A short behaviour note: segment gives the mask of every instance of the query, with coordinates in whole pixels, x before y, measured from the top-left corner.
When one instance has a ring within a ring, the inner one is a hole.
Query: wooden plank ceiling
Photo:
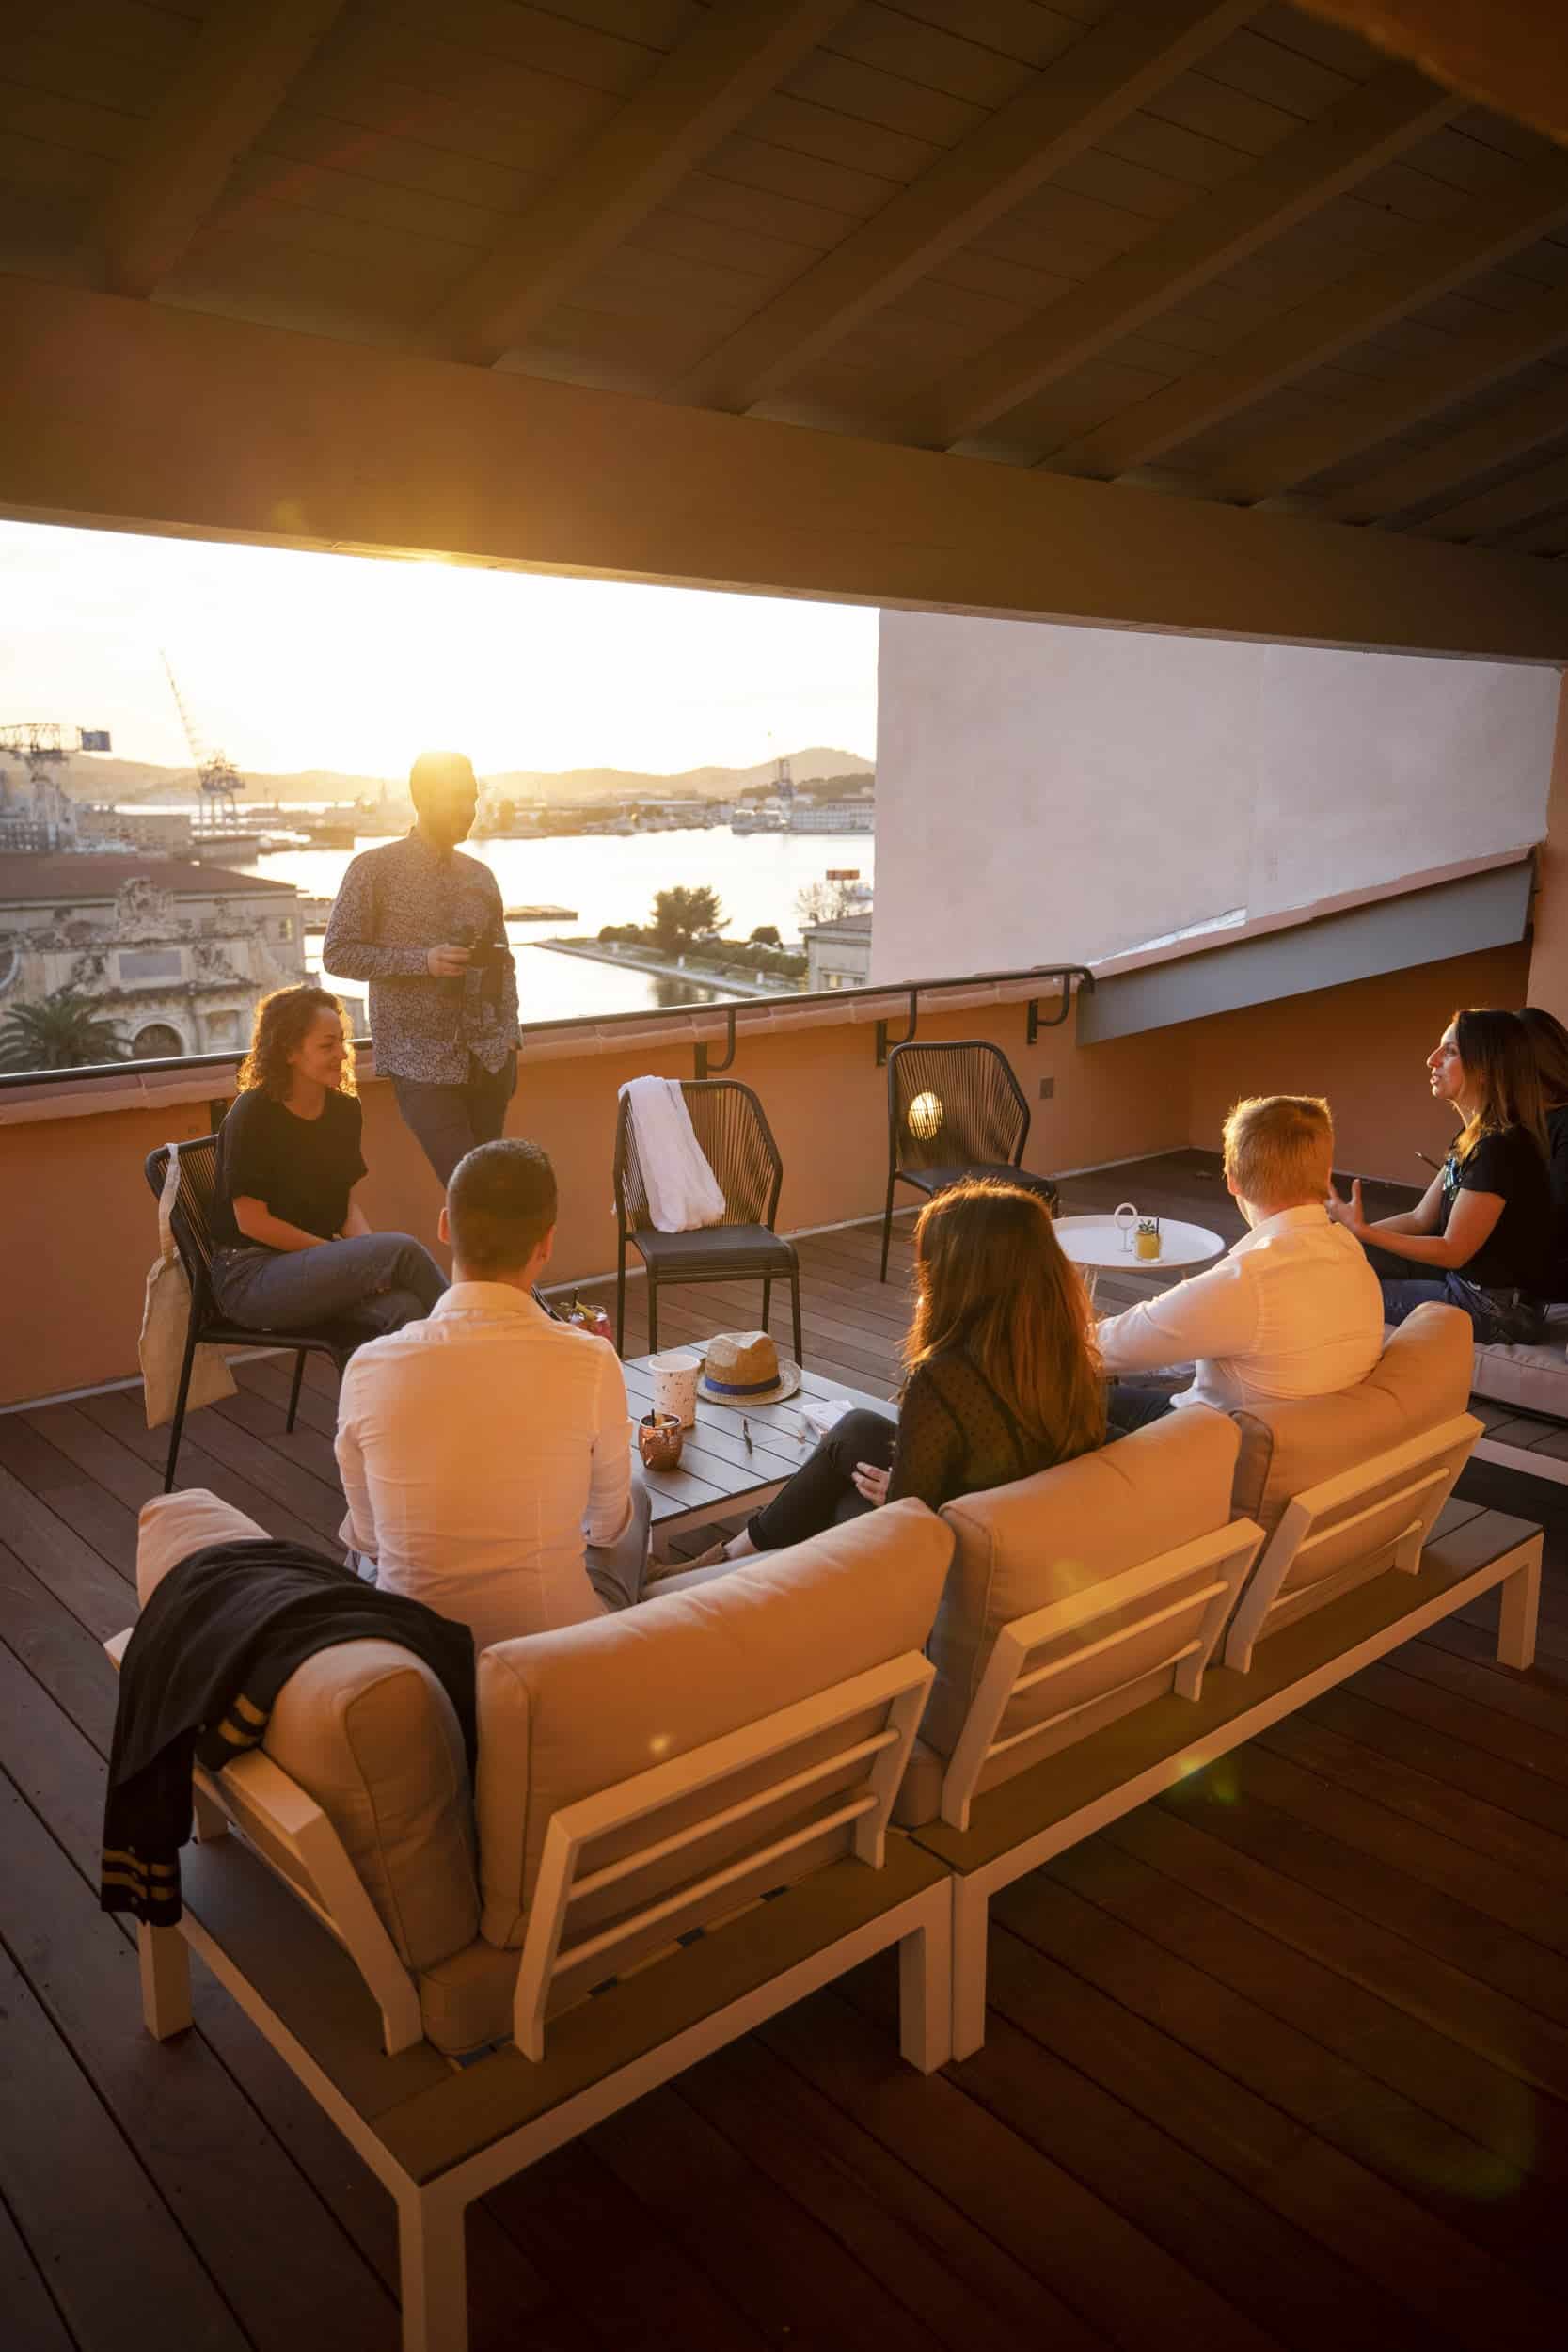
[[[37,0],[0,55],[0,270],[516,373],[1243,505],[1261,504],[1554,559],[1568,551],[1568,151],[1313,14],[1225,0]]]

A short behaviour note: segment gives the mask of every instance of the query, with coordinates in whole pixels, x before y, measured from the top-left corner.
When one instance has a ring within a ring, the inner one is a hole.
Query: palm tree
[[[83,1067],[129,1058],[129,1049],[100,1011],[92,998],[69,988],[45,1000],[14,1007],[0,1025],[0,1071],[43,1071]]]

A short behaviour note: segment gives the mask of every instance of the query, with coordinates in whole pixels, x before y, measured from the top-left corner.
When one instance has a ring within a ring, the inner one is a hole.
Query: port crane
[[[75,729],[76,744],[69,746],[64,739],[67,730],[57,723],[32,722],[0,725],[0,754],[24,760],[36,779],[47,766],[67,760],[74,750],[106,752],[112,748],[108,730]]]
[[[207,744],[193,723],[166,651],[161,656],[194,763],[202,801],[198,803],[197,825],[200,831],[200,811],[206,807],[211,832],[232,828],[237,813],[238,796],[248,787],[226,754]]]
[[[74,745],[66,742],[67,730],[56,723],[25,722],[0,724],[0,836],[7,844],[51,850],[73,847],[77,837],[75,809],[55,774],[75,750],[108,752],[112,744],[108,730],[76,728]],[[5,760],[22,761],[27,772],[28,793],[15,798],[6,777]]]

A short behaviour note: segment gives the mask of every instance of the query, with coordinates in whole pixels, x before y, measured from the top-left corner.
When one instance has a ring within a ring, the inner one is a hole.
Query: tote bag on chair
[[[179,1145],[170,1143],[167,1168],[159,1205],[159,1255],[148,1272],[138,1355],[143,1377],[148,1427],[152,1429],[173,1421],[192,1306],[190,1285],[173,1236],[171,1216],[180,1182]],[[187,1402],[188,1411],[237,1393],[224,1353],[215,1345],[202,1344],[195,1351]]]

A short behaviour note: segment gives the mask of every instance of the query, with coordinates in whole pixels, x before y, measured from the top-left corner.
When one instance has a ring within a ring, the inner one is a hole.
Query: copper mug
[[[683,1430],[678,1415],[665,1412],[649,1412],[641,1418],[636,1426],[639,1449],[644,1467],[653,1471],[672,1471],[679,1465],[683,1448]]]

